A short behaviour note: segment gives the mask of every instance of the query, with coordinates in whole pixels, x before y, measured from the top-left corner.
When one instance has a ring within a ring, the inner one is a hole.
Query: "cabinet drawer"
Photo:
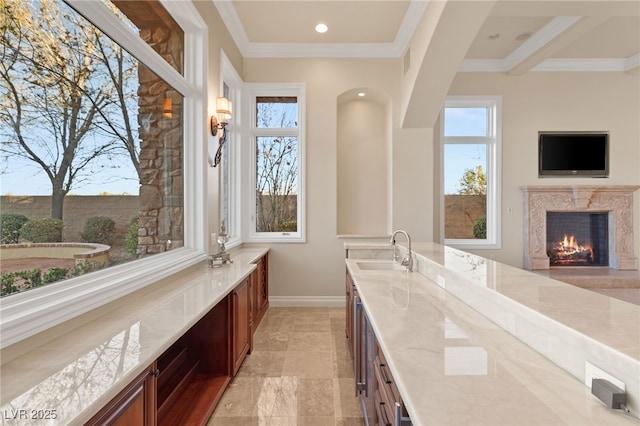
[[[375,371],[376,379],[380,393],[380,398],[385,404],[391,414],[389,418],[393,421],[395,418],[395,404],[399,402],[401,409],[401,415],[404,419],[409,417],[401,397],[394,379],[382,351],[378,345],[376,345]]]
[[[399,392],[386,362],[380,356],[376,356],[375,363],[375,371],[377,380],[383,397],[388,403],[393,404],[401,401]]]
[[[376,415],[376,419],[375,424],[378,426],[393,426],[392,420],[393,418],[393,412],[390,406],[386,402],[382,400],[381,394],[378,388],[375,392],[374,397],[374,402]]]

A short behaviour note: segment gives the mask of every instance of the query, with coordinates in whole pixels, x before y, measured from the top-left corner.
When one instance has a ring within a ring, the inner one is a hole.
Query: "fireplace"
[[[549,258],[550,266],[608,266],[608,213],[604,212],[547,212],[546,224],[547,232],[547,243],[546,250]]]
[[[524,268],[532,270],[545,269],[558,266],[606,266],[613,269],[630,270],[638,270],[638,260],[634,252],[634,232],[633,195],[640,187],[635,185],[616,185],[586,186],[526,186],[521,188],[524,196]],[[554,229],[558,226],[547,222],[550,216],[553,223],[556,212],[565,217],[570,224],[561,224],[561,230]],[[589,235],[583,234],[586,227],[589,231]],[[580,229],[569,228],[574,226]],[[567,238],[565,245],[565,233]]]

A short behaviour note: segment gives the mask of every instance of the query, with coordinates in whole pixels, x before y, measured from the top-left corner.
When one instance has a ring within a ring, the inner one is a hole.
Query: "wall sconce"
[[[166,118],[172,118],[172,98],[167,95],[165,95],[165,97],[163,101],[163,116]]]
[[[210,125],[211,133],[214,137],[218,135],[218,129],[222,132],[219,139],[219,145],[214,158],[213,167],[216,167],[220,163],[223,146],[227,139],[227,134],[228,130],[226,129],[227,121],[231,118],[232,110],[232,102],[224,97],[218,97],[216,100],[216,112],[219,117],[211,116],[210,121]]]

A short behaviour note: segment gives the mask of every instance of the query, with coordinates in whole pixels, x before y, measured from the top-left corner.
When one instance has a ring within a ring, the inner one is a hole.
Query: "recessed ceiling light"
[[[494,33],[496,34],[492,34],[488,36],[488,39],[494,41],[492,40],[497,40],[500,36],[500,34],[498,33]]]
[[[357,95],[360,97],[364,97],[366,94],[363,92],[359,92]]]
[[[517,41],[524,41],[530,38],[532,34],[528,32],[518,35],[515,39]]]
[[[316,32],[321,33],[325,33],[328,29],[327,25],[323,23],[319,23],[321,24],[317,24],[315,28]]]

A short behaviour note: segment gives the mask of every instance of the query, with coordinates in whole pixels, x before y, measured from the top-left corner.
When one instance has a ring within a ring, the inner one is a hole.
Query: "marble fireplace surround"
[[[532,270],[549,269],[550,261],[546,251],[546,220],[547,212],[608,212],[609,267],[613,269],[628,270],[638,270],[638,258],[634,255],[633,226],[633,194],[640,186],[634,185],[607,185],[597,186],[577,185],[575,186],[525,186],[521,187],[524,197],[524,265],[526,269]]]

